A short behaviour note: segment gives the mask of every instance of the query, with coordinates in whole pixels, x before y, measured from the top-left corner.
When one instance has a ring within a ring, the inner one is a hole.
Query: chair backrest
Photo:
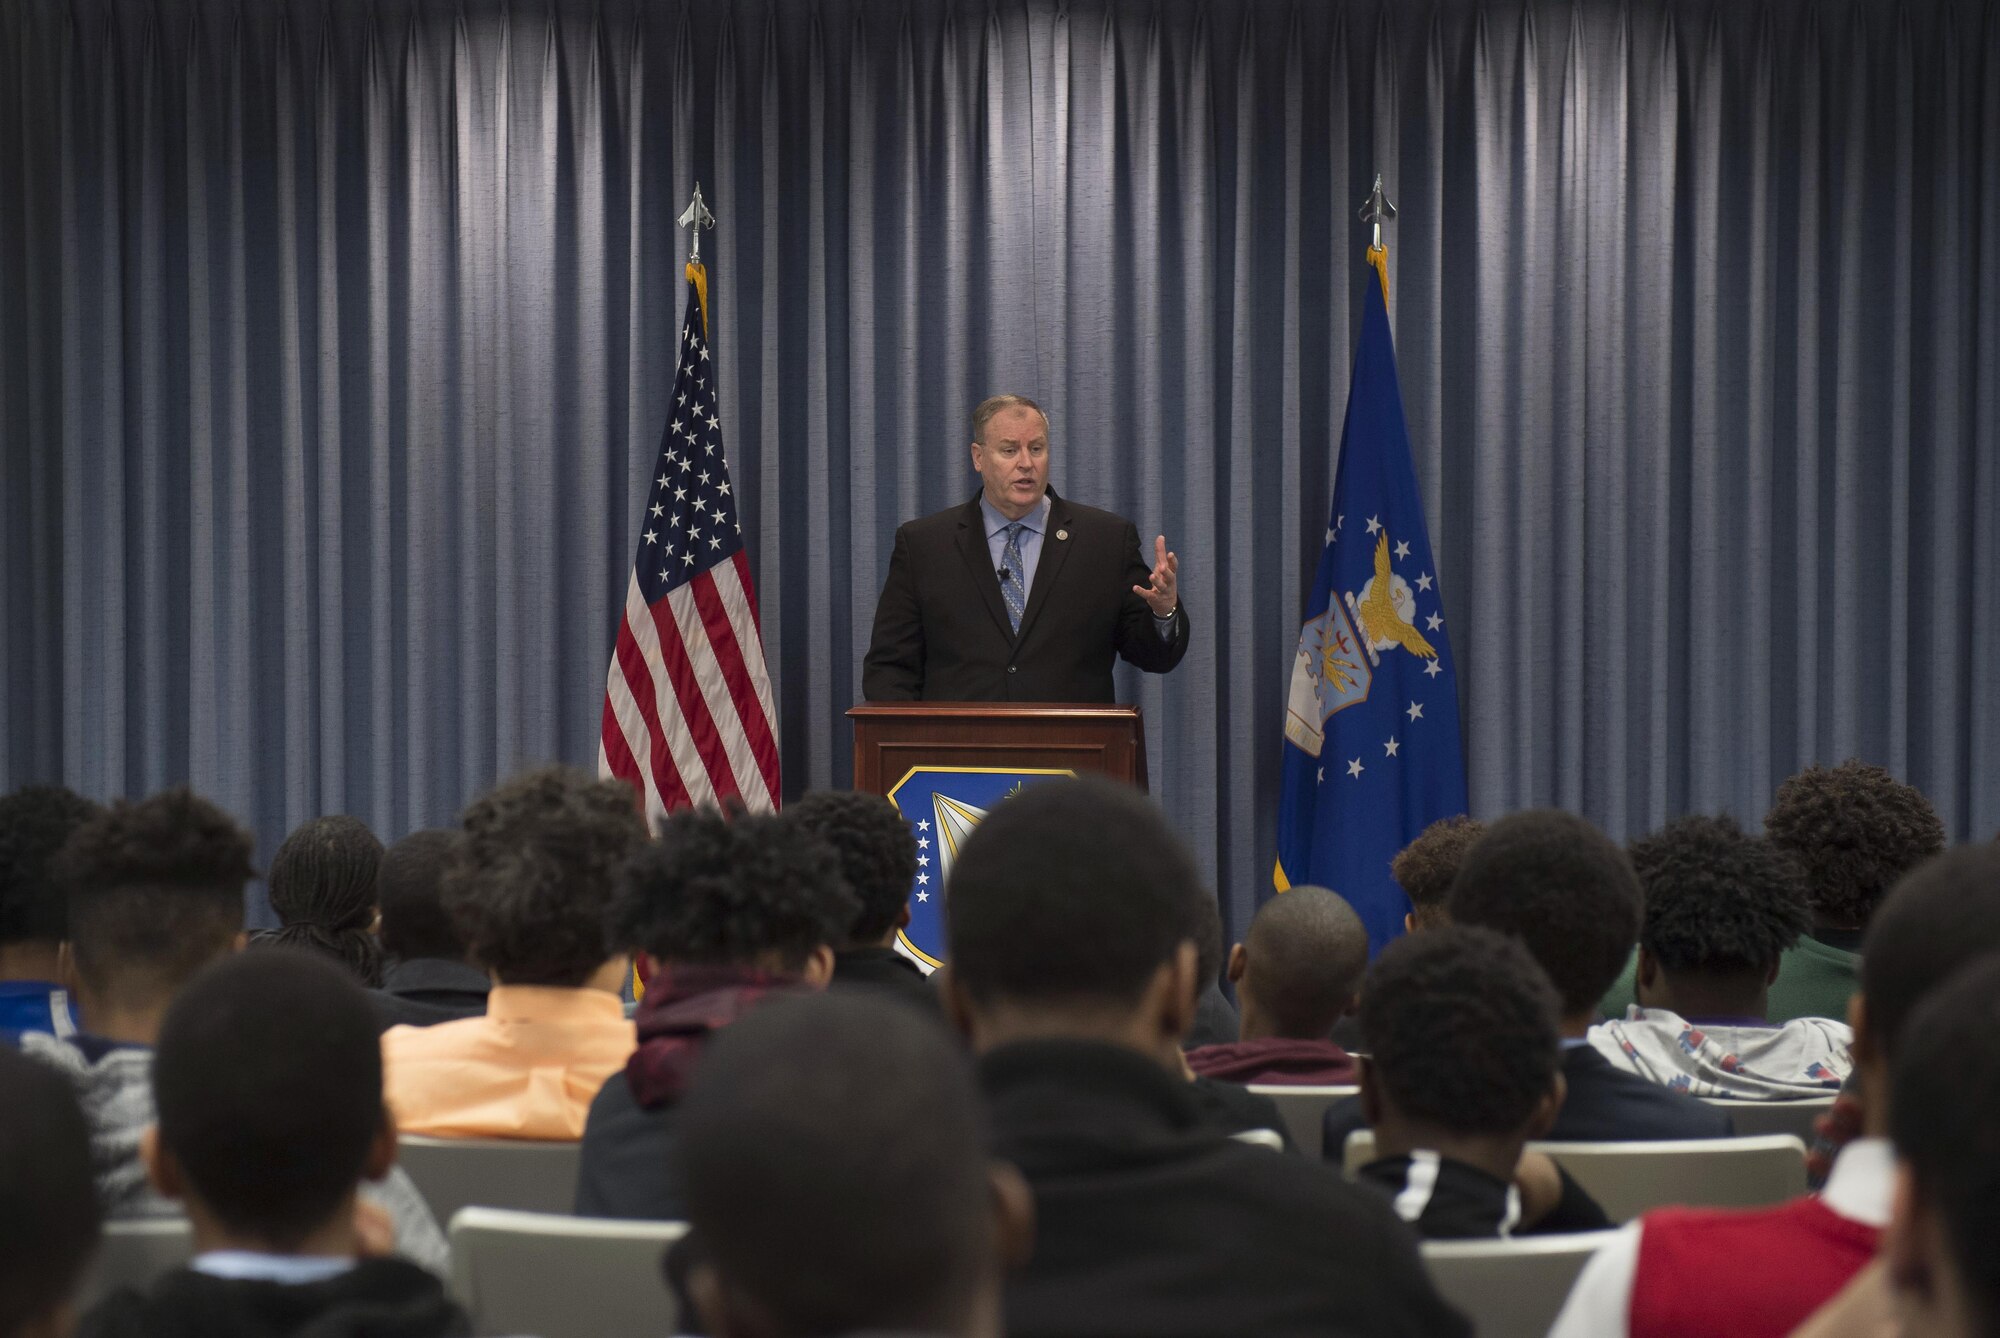
[[[666,1248],[686,1233],[686,1223],[613,1221],[468,1206],[456,1213],[449,1226],[454,1294],[470,1313],[476,1334],[534,1334],[544,1338],[602,1338],[607,1335],[679,1333],[677,1306],[660,1266]]]
[[[1722,1098],[1702,1098],[1706,1104],[1725,1111],[1731,1116],[1737,1134],[1747,1136],[1771,1134],[1793,1134],[1810,1145],[1816,1136],[1816,1121],[1832,1110],[1835,1099],[1834,1093],[1827,1096],[1775,1101]]]
[[[75,1300],[80,1314],[112,1292],[127,1285],[144,1291],[163,1274],[186,1263],[193,1255],[193,1239],[189,1222],[183,1217],[171,1217],[107,1221],[98,1250],[79,1284]]]
[[[1440,1241],[1423,1243],[1421,1250],[1427,1269],[1443,1298],[1474,1321],[1479,1338],[1545,1338],[1579,1273],[1592,1254],[1616,1233],[1609,1231],[1505,1240]]]
[[[1586,1143],[1537,1143],[1529,1145],[1551,1156],[1596,1200],[1613,1222],[1625,1222],[1652,1208],[1673,1205],[1705,1207],[1753,1207],[1774,1204],[1802,1194],[1806,1191],[1805,1146],[1790,1134],[1717,1139]],[[1343,1165],[1349,1176],[1375,1157],[1373,1131],[1361,1129],[1350,1135],[1343,1151]]]
[[[461,1207],[480,1206],[565,1214],[574,1208],[580,1153],[579,1143],[477,1138],[441,1138],[404,1134],[399,1140],[399,1159],[440,1223],[448,1223]]]
[[[1323,1145],[1322,1118],[1326,1109],[1335,1102],[1358,1094],[1358,1086],[1296,1086],[1253,1084],[1248,1090],[1274,1100],[1293,1141],[1304,1155],[1315,1160],[1320,1157]]]

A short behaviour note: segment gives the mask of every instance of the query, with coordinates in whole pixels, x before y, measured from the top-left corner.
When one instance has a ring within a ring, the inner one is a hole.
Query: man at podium
[[[870,702],[925,700],[1109,703],[1114,700],[1112,668],[1115,655],[1148,672],[1164,673],[1177,666],[1188,646],[1190,624],[1177,598],[1177,558],[1158,537],[1149,571],[1131,520],[1062,499],[1048,485],[1048,420],[1038,405],[1022,395],[996,395],[973,410],[971,462],[983,485],[972,501],[899,526],[864,665],[863,696]]]

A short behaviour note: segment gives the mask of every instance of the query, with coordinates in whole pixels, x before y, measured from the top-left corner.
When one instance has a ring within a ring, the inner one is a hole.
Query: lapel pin
[[[1057,529],[1055,536],[1058,541],[1066,541],[1069,536],[1066,529]]]

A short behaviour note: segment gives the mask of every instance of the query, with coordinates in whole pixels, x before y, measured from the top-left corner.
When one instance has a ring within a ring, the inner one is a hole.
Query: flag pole
[[[1366,255],[1367,262],[1378,272],[1386,304],[1388,292],[1388,279],[1386,265],[1386,251],[1383,246],[1382,227],[1384,219],[1393,219],[1397,212],[1396,206],[1388,198],[1384,190],[1382,177],[1380,173],[1375,176],[1371,193],[1360,208],[1358,216],[1362,221],[1372,223],[1372,240]]]
[[[686,210],[679,216],[678,225],[690,229],[690,250],[686,266],[686,278],[695,285],[701,310],[704,336],[709,332],[707,280],[706,269],[700,258],[699,243],[702,229],[714,229],[716,220],[705,204],[701,188],[697,180],[694,187],[692,200]]]

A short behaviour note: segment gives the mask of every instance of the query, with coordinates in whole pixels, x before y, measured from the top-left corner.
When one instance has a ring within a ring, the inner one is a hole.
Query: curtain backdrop
[[[1025,391],[1050,407],[1058,489],[1128,515],[1178,549],[1195,644],[1171,678],[1119,681],[1147,713],[1154,789],[1205,859],[1236,931],[1269,876],[1286,671],[1325,517],[1364,275],[1356,209],[1378,171],[1401,211],[1388,233],[1401,380],[1459,664],[1474,811],[1561,804],[1625,836],[1692,809],[1761,817],[1775,783],[1803,763],[1861,755],[1922,786],[1961,839],[2000,824],[2000,12],[1971,0],[1561,3],[1211,0],[12,0],[0,5],[0,559],[5,565],[0,787],[52,777],[103,797],[189,780],[255,824],[262,854],[311,814],[354,812],[387,836],[448,820],[469,796],[525,761],[593,762],[605,668],[669,392],[685,242],[673,221],[699,178],[720,222],[707,237],[723,415],[777,683],[787,792],[845,782],[859,662],[897,523],[972,495],[966,412],[989,391]]]

